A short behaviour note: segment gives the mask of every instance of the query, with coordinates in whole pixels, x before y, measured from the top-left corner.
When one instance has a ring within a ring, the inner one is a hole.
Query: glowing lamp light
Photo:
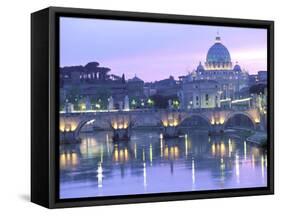
[[[215,124],[215,120],[214,117],[212,117],[210,123],[211,121],[211,125],[214,125]]]
[[[78,164],[78,160],[77,153],[72,152],[74,153],[71,154],[71,164],[73,165],[77,165]]]
[[[60,132],[63,132],[64,130],[64,126],[61,124],[59,128]]]
[[[115,147],[113,157],[114,162],[115,161],[119,161],[119,154],[118,147]]]
[[[120,161],[124,161],[124,150],[122,148],[119,152],[119,157]]]
[[[126,147],[124,151],[125,161],[128,161],[129,157],[128,150]]]
[[[226,151],[224,142],[221,142],[220,147],[220,152],[221,156],[224,156]]]
[[[226,118],[220,117],[220,119],[219,123],[222,124],[224,123],[225,119]]]
[[[102,186],[103,171],[102,167],[102,163],[101,162],[98,166],[97,173],[98,183],[98,187],[101,188]]]
[[[115,130],[116,128],[117,130],[118,126],[117,122],[113,122],[112,126]]]
[[[66,165],[66,156],[64,153],[60,155],[60,165],[63,169]]]
[[[86,105],[87,104],[83,103],[80,105],[81,109],[82,110],[86,110]]]
[[[72,132],[76,130],[77,126],[77,122],[73,121],[69,121],[65,122],[64,121],[60,121],[60,125],[59,128],[61,132]]]
[[[151,105],[153,104],[153,101],[149,98],[147,102],[150,106]]]
[[[214,143],[212,145],[212,155],[214,156],[216,153],[216,147]]]
[[[163,121],[162,122],[164,127],[167,127],[168,126],[168,122],[165,120]]]

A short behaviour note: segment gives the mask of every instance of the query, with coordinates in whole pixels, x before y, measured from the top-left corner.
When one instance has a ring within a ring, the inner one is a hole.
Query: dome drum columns
[[[206,62],[205,65],[206,69],[209,70],[231,70],[232,68],[232,62]]]

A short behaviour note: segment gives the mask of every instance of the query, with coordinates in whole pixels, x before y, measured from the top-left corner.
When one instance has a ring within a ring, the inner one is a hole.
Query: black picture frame
[[[54,7],[50,7],[36,12],[31,15],[31,201],[48,208],[54,208],[117,204],[125,204],[132,203],[198,199],[258,195],[274,194],[274,21],[238,19],[163,14],[100,10]],[[60,16],[94,18],[120,20],[190,24],[258,28],[263,28],[267,29],[267,45],[268,49],[267,58],[267,67],[269,76],[268,83],[268,143],[267,147],[268,157],[268,186],[260,188],[232,189],[205,191],[179,192],[155,194],[129,195],[122,196],[102,197],[84,198],[61,200],[58,198],[59,188],[59,159],[58,155],[59,149],[59,131],[58,127],[59,123],[59,81],[58,77],[59,63],[59,24],[58,20]]]

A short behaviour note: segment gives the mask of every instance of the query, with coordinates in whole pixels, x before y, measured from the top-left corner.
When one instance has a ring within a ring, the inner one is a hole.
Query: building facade
[[[189,109],[208,108],[220,107],[220,98],[219,83],[213,80],[197,80],[190,82],[187,84],[183,85],[182,91],[180,92],[179,93],[178,97],[180,98],[181,102],[181,108],[185,109],[185,108]]]

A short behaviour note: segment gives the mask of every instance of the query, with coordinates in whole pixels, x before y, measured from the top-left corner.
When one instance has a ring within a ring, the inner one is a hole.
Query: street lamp
[[[81,110],[86,110],[86,104],[85,103],[82,103],[80,104]]]
[[[179,101],[175,100],[173,102],[174,107],[177,108],[179,107]]]
[[[98,104],[95,105],[97,109],[100,109],[101,105],[100,107],[100,104],[96,103]]]
[[[150,97],[147,102],[150,107],[153,106],[154,103],[152,99],[151,101]]]

